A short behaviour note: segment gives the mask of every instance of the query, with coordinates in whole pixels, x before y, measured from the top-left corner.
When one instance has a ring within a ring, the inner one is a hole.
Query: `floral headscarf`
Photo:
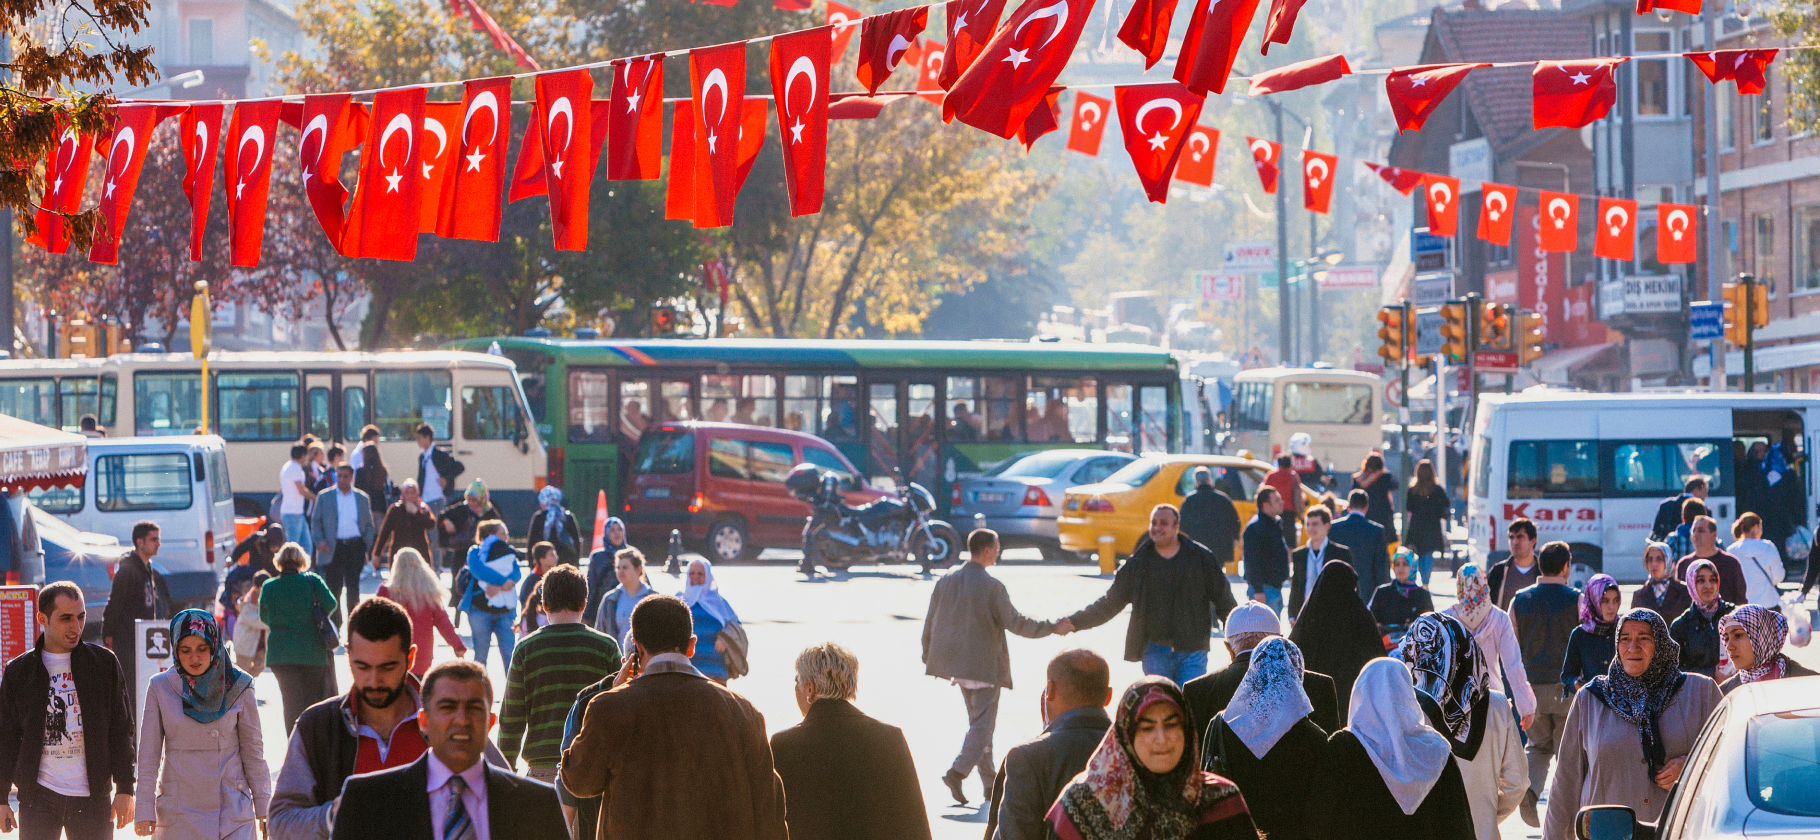
[[[1587,583],[1582,593],[1580,604],[1581,629],[1601,635],[1609,635],[1615,626],[1615,621],[1611,623],[1604,622],[1601,607],[1602,596],[1607,590],[1617,588],[1618,584],[1613,577],[1601,573],[1593,576]]]
[[[480,503],[485,504],[488,499],[488,490],[483,480],[476,478],[468,487],[465,492],[465,496],[478,500]]]
[[[193,676],[179,665],[174,669],[178,673],[184,714],[199,723],[211,723],[223,716],[227,711],[252,684],[252,677],[234,666],[224,651],[220,628],[209,613],[195,609],[186,609],[175,615],[170,624],[171,649],[174,653],[179,643],[188,636],[200,636],[207,643],[211,657],[209,667],[202,674]]]
[[[538,502],[545,512],[543,539],[554,543],[560,541],[565,522],[567,518],[567,513],[562,504],[564,496],[560,488],[547,485],[538,492]]]
[[[1457,603],[1455,608],[1457,615],[1470,631],[1476,632],[1490,614],[1493,607],[1489,599],[1489,588],[1486,572],[1474,563],[1462,566],[1456,576]]]
[[[1633,677],[1624,669],[1620,655],[1616,652],[1607,674],[1593,678],[1586,689],[1626,722],[1638,726],[1644,754],[1649,763],[1649,773],[1652,778],[1666,763],[1665,748],[1660,731],[1660,715],[1685,683],[1686,675],[1679,670],[1680,646],[1671,636],[1663,618],[1653,610],[1638,608],[1620,615],[1618,626],[1631,621],[1640,621],[1649,624],[1655,647],[1653,657],[1642,675]]]
[[[1698,571],[1703,568],[1711,569],[1715,578],[1720,580],[1720,574],[1716,565],[1709,560],[1699,559],[1691,563],[1685,573],[1684,581],[1696,608],[1709,615],[1716,610],[1718,605],[1722,600],[1722,596],[1716,594],[1711,602],[1702,603],[1696,583]]]
[[[1459,620],[1446,614],[1430,612],[1413,621],[1401,642],[1400,655],[1412,673],[1415,687],[1434,700],[1441,707],[1445,728],[1440,729],[1448,738],[1453,753],[1468,762],[1475,758],[1482,740],[1489,701],[1490,676],[1485,660],[1472,635]]]
[[[1756,605],[1746,605],[1740,607],[1719,621],[1719,631],[1722,638],[1732,625],[1742,627],[1746,633],[1756,662],[1752,668],[1738,670],[1738,678],[1741,683],[1750,683],[1768,679],[1778,679],[1784,676],[1786,660],[1780,655],[1787,636],[1787,620],[1781,613]]]

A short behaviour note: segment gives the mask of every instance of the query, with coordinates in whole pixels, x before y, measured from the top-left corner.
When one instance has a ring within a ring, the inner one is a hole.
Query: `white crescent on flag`
[[[1444,211],[1447,205],[1451,203],[1453,196],[1451,187],[1446,182],[1436,181],[1429,186],[1429,194],[1431,202],[1437,211]]]
[[[1485,204],[1488,210],[1488,214],[1491,220],[1496,221],[1500,220],[1503,213],[1509,209],[1508,200],[1504,192],[1496,190],[1489,190],[1485,198]]]
[[[894,35],[887,49],[886,62],[887,72],[895,68],[899,62],[899,56],[911,46],[911,42],[900,33]]]
[[[210,127],[203,121],[199,119],[194,127],[197,140],[196,152],[197,162],[195,170],[199,174],[207,165],[212,164],[212,158],[209,152]]]
[[[701,90],[701,99],[704,111],[708,102],[708,92],[718,86],[720,93],[720,97],[718,113],[714,120],[704,120],[706,124],[716,125],[720,123],[725,115],[728,93],[726,77],[720,68],[715,68],[708,73],[703,82]]]
[[[383,131],[379,143],[379,166],[386,167],[387,159],[386,152],[390,137],[396,132],[402,131],[405,135],[407,144],[404,156],[408,159],[414,146],[414,139],[410,129],[410,119],[408,114],[400,113],[393,116]]]
[[[794,116],[798,113],[793,111],[787,106],[794,80],[800,76],[807,76],[810,85],[809,106],[812,110],[814,100],[818,92],[818,83],[814,63],[809,56],[803,55],[795,59],[787,73],[785,87],[785,101],[779,103],[779,109],[787,115]]]
[[[1628,212],[1623,206],[1613,206],[1608,209],[1605,215],[1605,221],[1609,228],[1612,236],[1618,236],[1630,220]]]
[[[1013,34],[1013,38],[1019,37],[1024,27],[1041,18],[1054,18],[1055,20],[1051,30],[1043,41],[1035,46],[1039,49],[1048,45],[1067,26],[1068,12],[1066,0],[1042,8],[1034,12],[1018,25]]]
[[[473,117],[483,109],[491,112],[492,120],[492,129],[488,140],[484,146],[490,147],[496,142],[499,125],[499,110],[497,98],[492,91],[484,91],[475,97],[464,116],[461,132],[461,141],[465,145],[469,142],[468,133],[469,126]]]
[[[1330,174],[1327,162],[1323,158],[1310,157],[1305,164],[1305,172],[1310,186],[1317,187],[1327,179]]]
[[[1557,197],[1549,201],[1547,207],[1547,213],[1558,230],[1564,228],[1567,220],[1572,214],[1572,207],[1566,199]],[[1559,215],[1555,212],[1560,211]]]
[[[327,114],[317,114],[307,124],[299,142],[299,155],[304,157],[303,178],[306,183],[311,176],[312,168],[308,165],[312,162],[308,155],[308,147],[311,135],[318,132],[322,134],[321,144],[318,148],[313,161],[319,168],[326,150]],[[201,130],[200,123],[198,129],[199,135]]]
[[[1172,114],[1171,122],[1166,130],[1173,130],[1180,122],[1183,112],[1181,104],[1173,98],[1165,97],[1159,97],[1149,101],[1139,108],[1133,120],[1133,125],[1142,132],[1146,116],[1152,111],[1159,108],[1168,108]]]
[[[131,127],[124,126],[119,129],[110,148],[107,166],[108,179],[104,189],[107,197],[111,198],[115,188],[115,182],[124,173],[135,151],[135,134]],[[123,158],[116,155],[123,140],[126,145],[126,154]],[[114,164],[117,159],[124,164],[116,171]]]
[[[1187,140],[1193,159],[1198,162],[1212,147],[1212,143],[1207,134],[1200,131],[1192,131],[1188,136]]]
[[[1687,212],[1677,208],[1669,213],[1666,222],[1675,240],[1680,240],[1690,225],[1691,220]]]
[[[434,167],[434,160],[441,157],[447,146],[447,132],[440,120],[426,115],[423,124],[423,129],[435,137],[438,142],[437,151],[431,155],[425,157],[421,164],[424,178],[430,178]]]
[[[1083,130],[1090,130],[1094,124],[1099,122],[1103,117],[1101,106],[1096,102],[1084,100],[1076,111],[1081,118],[1081,126]]]
[[[1263,152],[1263,157],[1259,158],[1260,162],[1268,163],[1273,161],[1275,156],[1274,150],[1269,142],[1261,139],[1253,139],[1250,143],[1250,148],[1255,157],[1259,151]]]

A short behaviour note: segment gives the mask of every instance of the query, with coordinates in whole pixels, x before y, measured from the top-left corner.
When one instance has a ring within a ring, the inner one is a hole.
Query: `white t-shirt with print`
[[[308,481],[303,466],[295,460],[287,460],[280,472],[279,483],[282,499],[280,509],[280,515],[302,515],[305,511],[305,497],[296,487],[300,483],[307,485]]]
[[[43,787],[65,796],[83,798],[89,796],[81,711],[71,669],[71,653],[56,654],[47,650],[42,652],[42,660],[50,678],[45,722],[43,751],[37,781]]]

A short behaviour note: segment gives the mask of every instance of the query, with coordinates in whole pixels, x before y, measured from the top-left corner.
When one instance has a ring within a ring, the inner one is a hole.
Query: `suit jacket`
[[[409,764],[387,770],[352,776],[345,781],[331,835],[332,840],[434,840],[438,835],[432,821],[428,783],[428,754]],[[517,775],[483,761],[485,769],[489,840],[568,840],[568,832],[554,787]]]
[[[1361,601],[1367,604],[1378,586],[1391,581],[1388,545],[1385,528],[1360,514],[1350,513],[1334,522],[1330,531],[1329,539],[1349,548],[1354,569],[1359,577],[1359,594]]]
[[[1681,523],[1681,509],[1685,500],[1692,497],[1685,492],[1666,499],[1660,504],[1653,522],[1649,539],[1661,541],[1674,532]]]
[[[1008,689],[1013,688],[1006,635],[1007,631],[1029,638],[1040,638],[1052,634],[1056,623],[1031,619],[1013,607],[1005,586],[984,567],[969,561],[940,579],[933,590],[922,634],[922,655],[928,675],[942,678],[975,680]]]
[[[1305,599],[1305,592],[1311,591],[1314,581],[1309,579],[1306,570],[1309,548],[1305,545],[1292,551],[1292,566],[1291,589],[1287,614],[1291,617],[1297,616]],[[1330,537],[1326,548],[1322,556],[1323,561],[1340,560],[1354,566],[1353,557],[1348,546],[1336,542]]]
[[[1001,763],[991,795],[985,840],[1041,840],[1057,837],[1045,819],[1047,811],[1074,776],[1082,771],[1112,722],[1102,708],[1086,707],[1065,712],[1050,721],[1040,736],[1010,750]]]
[[[1226,668],[1189,681],[1184,690],[1194,728],[1195,743],[1201,743],[1206,728],[1212,717],[1225,709],[1242,682],[1249,666],[1251,651],[1238,653]],[[1303,686],[1313,708],[1309,717],[1325,731],[1338,731],[1342,725],[1334,679],[1330,676],[1311,671],[1304,671]]]
[[[876,840],[927,840],[932,836],[910,749],[901,730],[867,716],[846,700],[819,699],[810,707],[802,723],[776,733],[771,742],[776,770],[783,783],[789,810],[787,817],[791,840],[844,840],[861,837]]]
[[[339,521],[338,489],[333,489],[319,496],[310,517],[311,534],[319,545],[326,544],[331,552],[337,540]],[[376,529],[370,499],[367,494],[357,488],[351,488],[349,492],[355,497],[360,538],[370,550],[375,544]],[[319,562],[326,564],[332,558],[332,553],[330,557],[318,557]]]

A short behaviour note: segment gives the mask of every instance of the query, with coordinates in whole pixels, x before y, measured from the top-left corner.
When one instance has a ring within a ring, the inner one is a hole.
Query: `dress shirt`
[[[447,785],[452,776],[460,775],[466,784],[466,789],[462,794],[465,809],[474,829],[473,840],[490,840],[488,823],[485,761],[481,760],[457,775],[440,761],[433,752],[427,752],[427,788],[430,800],[433,840],[448,840],[442,836],[445,820],[451,809],[453,792]]]
[[[1311,540],[1307,545],[1306,569],[1304,581],[1303,602],[1305,603],[1323,567],[1325,548],[1330,544],[1330,540],[1323,540],[1318,548]]]
[[[433,461],[432,453],[436,450],[432,447],[421,452],[420,459],[423,467],[424,477],[423,485],[420,489],[422,500],[427,503],[444,499],[445,495],[440,474]]]
[[[345,492],[338,489],[336,491],[337,513],[337,530],[336,539],[341,540],[349,540],[360,539],[358,499],[351,490]]]

